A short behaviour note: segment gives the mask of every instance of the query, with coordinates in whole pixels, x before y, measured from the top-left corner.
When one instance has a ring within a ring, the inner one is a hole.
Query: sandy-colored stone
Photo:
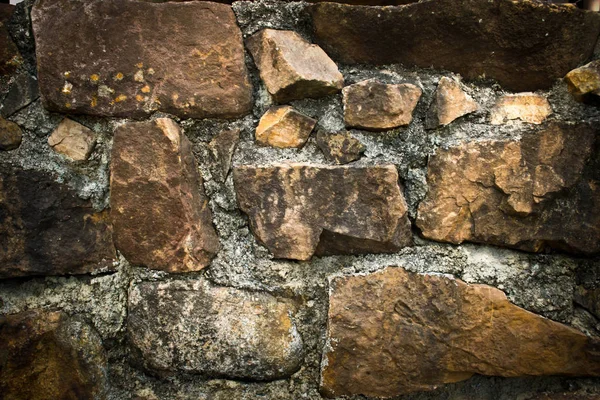
[[[319,130],[317,133],[316,140],[317,144],[324,154],[327,159],[339,164],[346,164],[360,159],[366,148],[359,140],[351,136],[348,132],[328,133],[323,130]]]
[[[262,117],[256,129],[255,137],[257,142],[266,145],[279,148],[298,148],[303,146],[307,140],[315,126],[317,121],[300,113],[290,106],[278,106],[270,108]]]
[[[47,400],[51,399],[72,400],[88,399],[93,400],[105,399],[108,387],[107,358],[99,334],[81,318],[71,318],[61,312],[29,311],[0,318],[0,397],[5,400]]]
[[[298,370],[303,359],[303,343],[294,322],[295,307],[292,302],[262,292],[258,293],[231,288],[214,286],[204,279],[190,281],[146,282],[134,287],[129,298],[128,333],[132,345],[140,351],[145,368],[159,374],[170,374],[178,372],[195,373],[236,379],[269,380],[286,377]]]
[[[57,127],[48,139],[48,143],[55,151],[68,157],[75,161],[82,161],[87,160],[95,145],[96,141],[94,132],[90,129],[66,117]]]
[[[157,110],[187,118],[235,118],[246,114],[252,109],[252,90],[246,69],[242,35],[230,6],[211,2],[178,2],[156,3],[115,0],[41,0],[36,2],[31,14],[35,34],[39,84],[44,106],[51,111],[70,113],[141,118]]]
[[[412,244],[412,235],[405,202],[398,181],[398,174],[394,165],[364,167],[339,167],[305,164],[281,164],[267,167],[245,166],[234,168],[233,175],[239,208],[248,214],[251,228],[258,241],[262,243],[278,258],[308,260],[314,255],[381,253],[395,252],[404,247]]]
[[[465,92],[461,87],[460,83],[454,79],[446,77],[442,77],[439,82],[432,102],[429,108],[426,119],[426,129],[434,129],[440,126],[444,126],[449,124],[458,118],[467,114],[477,111],[479,107],[472,97]]]
[[[111,191],[111,211],[115,234],[115,245],[130,262],[151,268],[172,272],[198,271],[206,267],[219,249],[219,242],[213,226],[211,213],[190,143],[173,119],[161,118],[153,121],[127,123],[118,127],[115,133],[112,154],[110,187]]]
[[[226,179],[231,168],[232,158],[240,138],[240,129],[228,129],[220,132],[211,140],[208,146],[213,163],[212,167],[213,178],[220,182],[224,182]]]
[[[5,151],[17,149],[20,145],[22,141],[22,130],[16,123],[12,122],[0,117],[0,149]]]
[[[593,98],[597,101],[600,94],[600,60],[595,60],[583,66],[570,71],[564,78],[568,85],[569,90],[576,100],[586,102],[588,99]]]
[[[264,29],[251,36],[247,41],[247,46],[252,55],[267,89],[277,102],[283,103],[308,97],[316,98],[335,93],[342,89],[344,80],[336,65],[318,45],[311,44],[294,31]]]
[[[510,303],[502,291],[487,285],[470,284],[447,276],[410,273],[401,268],[390,267],[381,271],[365,275],[335,277],[330,284],[328,327],[321,382],[322,392],[329,397],[359,394],[376,397],[389,397],[419,391],[432,390],[443,384],[463,381],[476,374],[508,377],[549,375],[588,376],[600,376],[600,357],[597,350],[600,343],[577,330],[529,312]]]
[[[517,93],[519,94],[503,95],[495,104],[490,113],[490,124],[497,125],[503,124],[509,121],[518,119],[524,122],[535,124],[541,124],[553,111],[546,97],[533,93]]]
[[[412,84],[385,84],[374,78],[347,86],[343,90],[344,121],[347,127],[357,128],[369,130],[384,130],[409,125],[412,120],[412,114],[422,94],[421,89]]]
[[[490,1],[468,0],[438,0],[417,2],[403,6],[369,7],[323,2],[311,7],[316,42],[337,62],[348,64],[402,64],[407,67],[415,66],[448,70],[459,73],[467,79],[492,78],[509,90],[517,92],[549,88],[572,69],[586,62],[592,55],[600,30],[600,15],[569,6],[541,1],[522,1],[502,0]],[[568,26],[578,29],[564,29]]]
[[[14,72],[23,61],[21,56],[7,29],[7,24],[13,14],[14,6],[7,4],[0,4],[0,76],[4,75],[8,75]]]
[[[600,171],[592,161],[598,157],[597,130],[588,124],[551,123],[537,132],[526,132],[520,141],[486,141],[465,143],[449,149],[440,149],[429,161],[427,177],[429,188],[426,198],[419,206],[417,224],[425,237],[455,244],[470,241],[505,246],[536,252],[551,248],[577,253],[593,254],[600,251]]]

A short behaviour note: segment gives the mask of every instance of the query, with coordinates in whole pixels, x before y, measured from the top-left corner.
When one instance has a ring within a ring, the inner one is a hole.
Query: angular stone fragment
[[[88,128],[66,117],[57,127],[48,139],[48,143],[55,151],[68,157],[75,161],[82,161],[87,160],[95,145],[96,141],[95,134]]]
[[[173,120],[166,118],[160,118],[153,121],[125,123],[115,130],[111,167],[111,215],[115,232],[115,245],[130,262],[151,268],[172,272],[198,271],[206,267],[219,249],[219,242],[212,223],[212,217],[190,142]]]
[[[348,132],[328,133],[323,130],[317,132],[316,140],[317,144],[324,154],[326,158],[338,164],[346,164],[360,159],[366,148],[360,141],[350,135]]]
[[[317,121],[302,114],[289,106],[277,106],[269,109],[262,117],[256,129],[256,141],[262,144],[280,148],[298,148],[303,146],[310,135],[315,126]]]
[[[252,91],[244,61],[244,52],[241,34],[230,6],[211,2],[171,2],[159,4],[135,1],[107,0],[40,0],[31,11],[35,36],[40,88],[45,107],[52,111],[108,116],[143,117],[156,110],[187,118],[233,118],[246,114],[252,108]],[[55,40],[59,36],[70,40]],[[72,28],[76,20],[77,29]]]
[[[442,77],[439,82],[432,102],[429,108],[426,119],[426,129],[434,129],[440,126],[444,126],[449,124],[458,118],[467,114],[477,111],[479,108],[478,104],[464,91],[456,80],[446,77]]]
[[[283,164],[266,167],[245,166],[234,168],[233,177],[240,209],[248,214],[251,228],[258,240],[262,243],[278,258],[308,260],[314,255],[381,253],[395,252],[404,247],[412,244],[412,235],[407,213],[407,207],[398,182],[397,169],[392,165],[386,165],[370,167],[338,167],[304,164]]]
[[[256,293],[225,287],[214,286],[204,279],[191,281],[148,282],[135,286],[129,298],[128,331],[131,344],[141,352],[144,366],[154,372],[164,375],[177,372],[196,373],[213,377],[217,376],[234,379],[271,380],[289,376],[299,368],[303,358],[303,344],[293,318],[295,307],[289,301],[277,298],[265,293]]]
[[[570,71],[564,78],[568,85],[569,90],[577,101],[585,101],[588,96],[596,95],[596,96],[600,95],[600,60],[595,60],[583,66]]]
[[[216,135],[211,141],[208,146],[213,163],[213,176],[217,181],[221,182],[225,181],[231,167],[232,158],[240,138],[240,129],[231,129],[229,130],[225,130]]]
[[[16,149],[20,146],[22,139],[22,131],[20,127],[15,123],[4,119],[0,117],[0,150],[12,150]]]
[[[4,98],[0,99],[0,116],[8,117],[30,104],[39,97],[39,90],[37,80],[28,73],[24,72],[17,75],[13,81],[12,81]]]
[[[42,172],[30,170],[18,170],[0,165],[0,278],[42,275],[84,274],[112,267],[116,256],[112,241],[112,232],[106,212],[95,212],[90,202],[81,199],[65,184],[56,182],[55,178]]]
[[[269,92],[277,102],[283,103],[308,97],[316,98],[335,93],[342,89],[344,80],[336,65],[319,46],[311,44],[295,32],[270,29],[264,29],[251,36],[247,41],[247,45],[260,72],[261,77]]]
[[[547,2],[521,1],[436,0],[418,2],[398,7],[367,7],[323,2],[313,6],[312,11],[315,39],[335,61],[350,64],[360,63],[381,64],[399,63],[409,66],[444,69],[459,73],[470,80],[483,76],[495,79],[510,91],[532,91],[551,87],[557,79],[590,58],[600,31],[600,15],[565,5],[554,5]],[[566,25],[578,29],[563,29]]]
[[[551,248],[577,253],[592,254],[600,251],[600,170],[597,166],[598,160],[597,129],[587,124],[552,123],[537,132],[526,133],[520,141],[486,141],[466,143],[446,150],[440,150],[429,160],[428,173],[429,193],[419,206],[417,224],[426,238],[458,244],[467,241],[486,243],[536,252]]]
[[[98,400],[106,398],[107,386],[107,360],[101,339],[97,332],[82,319],[77,317],[71,318],[62,312],[28,311],[22,313],[6,316],[0,316],[0,378],[0,391],[4,400],[17,399],[40,400],[53,399],[76,400],[83,399]]]
[[[384,130],[407,125],[412,121],[412,114],[422,93],[421,89],[411,84],[384,84],[375,79],[370,79],[343,88],[344,117],[346,126],[370,130]]]
[[[7,24],[11,17],[14,9],[14,5],[4,4],[0,4],[0,76],[13,73],[16,69],[23,61],[17,48],[10,36],[7,28]]]
[[[503,124],[510,120],[520,119],[521,121],[536,124],[540,124],[552,113],[552,109],[548,101],[544,96],[533,93],[517,93],[519,94],[504,95],[498,100],[492,109],[490,115],[490,124],[497,125]]]
[[[574,301],[583,307],[596,317],[600,319],[600,287],[588,288],[584,285],[578,285],[575,289],[574,297]]]
[[[540,375],[600,376],[599,342],[570,327],[552,321],[522,309],[510,303],[502,291],[486,285],[470,285],[447,276],[410,273],[401,268],[387,268],[372,274],[333,278],[330,285],[327,343],[323,363],[321,384],[323,393],[329,397],[360,395],[379,397],[390,397],[417,391],[432,390],[443,384],[466,380],[475,374],[509,377]]]

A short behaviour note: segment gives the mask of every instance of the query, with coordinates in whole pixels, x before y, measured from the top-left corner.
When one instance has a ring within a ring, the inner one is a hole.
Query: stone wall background
[[[36,309],[59,310],[85,318],[97,331],[108,354],[108,399],[320,399],[319,387],[321,363],[326,333],[330,277],[375,272],[390,266],[400,266],[411,272],[449,274],[470,283],[488,284],[504,291],[512,303],[542,316],[574,327],[597,339],[600,335],[600,321],[575,296],[579,287],[600,288],[600,261],[597,257],[577,257],[561,253],[535,254],[479,244],[450,245],[423,239],[414,225],[416,210],[427,191],[427,158],[438,149],[481,139],[517,139],[538,126],[517,122],[497,126],[488,124],[489,113],[498,98],[507,92],[492,80],[462,81],[463,85],[482,108],[444,128],[425,130],[425,117],[439,79],[457,76],[450,71],[396,66],[338,65],[347,85],[375,77],[386,83],[413,83],[424,91],[409,126],[376,133],[352,129],[352,135],[366,146],[365,155],[353,165],[367,166],[390,163],[397,167],[413,227],[415,245],[391,254],[315,257],[309,262],[275,260],[266,248],[258,244],[249,227],[248,218],[238,209],[231,173],[223,184],[214,178],[208,144],[221,130],[240,128],[241,138],[233,157],[233,166],[299,162],[329,164],[316,144],[314,132],[302,149],[278,149],[256,145],[253,134],[259,119],[272,103],[250,55],[246,50],[246,63],[253,86],[253,109],[249,115],[235,120],[183,119],[157,112],[151,118],[170,117],[177,121],[191,143],[202,176],[221,249],[208,268],[196,273],[172,274],[131,265],[122,255],[111,269],[82,275],[13,278],[0,281],[0,315],[8,315]],[[194,284],[205,280],[213,285],[234,288],[258,294],[267,293],[291,303],[297,310],[294,320],[305,347],[301,367],[290,376],[272,381],[256,381],[176,372],[162,376],[145,371],[141,357],[128,343],[128,299],[145,282]],[[44,110],[35,83],[36,70],[33,38],[30,30],[29,13],[33,0],[18,5],[8,28],[24,59],[14,74],[0,79],[0,97],[3,116],[21,126],[24,136],[19,149],[0,153],[0,165],[51,173],[83,199],[89,199],[98,213],[109,206],[109,168],[114,130],[129,119],[73,115],[68,117],[92,129],[98,141],[88,161],[74,164],[49,148],[47,138],[65,116]],[[538,399],[544,393],[577,393],[600,399],[600,386],[598,378],[552,377],[505,378],[476,376],[466,381],[447,385],[435,391],[397,397],[403,399]],[[232,6],[245,39],[262,28],[292,29],[314,43],[313,30],[307,2],[256,1],[234,2]],[[552,121],[600,123],[599,108],[574,101],[564,82],[558,79],[550,90],[536,92],[545,96],[553,108]],[[322,98],[291,101],[292,107],[317,120],[320,128],[333,132],[344,129],[341,93]]]

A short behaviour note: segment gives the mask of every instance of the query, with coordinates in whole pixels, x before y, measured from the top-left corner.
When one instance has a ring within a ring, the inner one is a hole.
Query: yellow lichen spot
[[[70,82],[66,81],[62,89],[62,93],[65,95],[70,95],[72,90],[73,86]]]
[[[155,72],[156,71],[152,68],[148,68],[147,72],[149,75],[153,75]]]
[[[137,82],[143,82],[144,80],[144,75],[143,70],[139,70],[135,73],[134,78],[134,80]]]
[[[71,76],[71,72],[69,71],[65,72],[64,73],[65,78],[69,78]]]
[[[97,105],[97,97],[95,96],[93,96],[91,100],[90,105],[92,107],[96,107]]]
[[[137,68],[143,68],[144,64],[141,62],[137,64],[136,63]]]
[[[114,76],[114,80],[119,81],[123,79],[124,77],[124,75],[120,72],[119,72]]]
[[[100,80],[100,76],[97,74],[93,74],[90,76],[90,80],[94,83],[96,83]]]
[[[172,99],[174,102],[178,102],[177,101],[179,97],[180,96],[176,93],[172,95]]]
[[[140,90],[144,93],[149,93],[150,91],[150,87],[147,85],[145,86]]]
[[[71,103],[65,103],[65,107],[67,108],[71,108],[72,107]]]
[[[136,94],[136,99],[138,102],[142,102],[144,99],[144,97],[138,94],[137,96]]]
[[[118,96],[114,99],[114,102],[119,103],[117,102],[122,102],[126,100],[127,100],[127,96],[122,94]]]

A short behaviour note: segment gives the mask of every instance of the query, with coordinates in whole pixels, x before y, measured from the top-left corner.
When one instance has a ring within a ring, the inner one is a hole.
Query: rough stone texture
[[[588,288],[584,285],[578,285],[575,290],[574,297],[574,301],[579,304],[595,316],[595,317],[600,319],[600,287],[596,287]]]
[[[0,115],[6,117],[10,116],[22,109],[39,97],[39,91],[37,79],[25,72],[24,72],[17,75],[14,80],[10,85],[5,96],[0,96]]]
[[[580,96],[600,90],[600,60],[595,60],[583,66],[570,71],[564,78],[568,85],[571,93],[576,96]]]
[[[56,152],[64,155],[75,161],[82,161],[87,160],[95,145],[96,141],[94,133],[88,128],[66,117],[57,127],[48,139],[48,143]]]
[[[89,399],[105,399],[107,386],[107,361],[101,339],[92,327],[79,318],[71,318],[61,312],[30,311],[18,314],[0,317],[0,392],[4,400],[17,400],[21,399],[38,400],[61,399],[70,400]]]
[[[506,123],[508,121],[518,119],[524,122],[535,124],[540,124],[552,113],[552,109],[546,97],[533,93],[519,93],[517,94],[505,95],[500,98],[492,109],[490,115],[490,123],[493,125],[498,125]]]
[[[431,390],[442,384],[463,381],[476,374],[512,377],[538,375],[573,375],[600,376],[600,358],[597,351],[599,342],[572,328],[544,318],[511,304],[502,291],[487,285],[470,285],[447,276],[414,274],[399,268],[387,268],[382,271],[371,274],[336,278],[331,281],[326,351],[324,355],[322,375],[322,391],[329,397],[363,394],[368,396],[387,397],[418,391]]]
[[[440,126],[444,126],[449,124],[458,118],[467,114],[477,111],[479,107],[472,97],[465,92],[461,87],[459,82],[451,78],[443,77],[439,82],[432,102],[427,113],[426,126],[427,129],[434,129]]]
[[[304,115],[293,108],[289,106],[277,106],[269,109],[262,117],[256,129],[255,137],[257,142],[269,146],[281,148],[298,148],[303,146],[307,140],[315,126],[317,121]]]
[[[22,139],[22,130],[18,125],[13,122],[3,119],[5,118],[0,117],[0,150],[12,150],[16,149],[20,146]]]
[[[328,133],[323,130],[319,130],[317,133],[316,140],[317,144],[327,159],[336,163],[337,164],[346,164],[359,159],[366,150],[366,148],[360,141],[353,137],[348,132]]]
[[[382,83],[375,79],[371,79],[347,86],[343,90],[344,119],[347,127],[360,128],[370,130],[384,130],[411,124],[412,114],[423,92],[418,87],[412,84],[400,84],[394,85]]]
[[[542,251],[548,247],[577,253],[592,254],[600,251],[600,187],[598,183],[598,167],[597,130],[588,124],[552,123],[537,132],[526,133],[520,141],[486,141],[466,143],[446,150],[440,150],[429,160],[428,173],[429,190],[425,199],[419,206],[417,224],[426,238],[454,243],[470,241],[506,246],[528,251]]]
[[[246,166],[235,168],[233,177],[240,209],[248,214],[253,233],[277,258],[308,260],[314,255],[350,254],[394,252],[413,243],[406,205],[398,181],[397,169],[392,165],[386,165],[370,167],[336,167],[301,164],[291,164],[266,167]]]
[[[7,25],[13,13],[14,7],[13,5],[5,4],[0,4],[0,76],[13,73],[19,65],[23,62],[19,52],[16,46],[12,40],[7,29]]]
[[[199,118],[211,117],[230,118],[244,115],[251,110],[251,87],[244,62],[244,52],[241,34],[230,6],[208,2],[192,2],[156,4],[136,1],[104,0],[42,0],[37,2],[31,14],[36,38],[39,82],[44,106],[52,111],[108,116],[142,117],[157,109],[177,116]],[[73,21],[77,21],[77,29],[73,29]],[[69,38],[57,42],[56,37]]]
[[[261,380],[270,380],[289,376],[299,368],[303,358],[303,345],[293,318],[295,307],[289,302],[264,293],[254,293],[231,288],[214,286],[204,280],[190,281],[176,281],[161,283],[142,283],[134,288],[130,297],[128,325],[129,338],[133,346],[141,352],[146,367],[155,372],[161,374],[178,371],[230,378]]]
[[[63,184],[55,181],[55,177],[38,171],[28,170],[18,170],[5,166],[0,166],[0,278],[40,275],[83,274],[112,267],[112,263],[116,256],[112,241],[112,231],[108,223],[107,212],[95,212],[89,202],[78,198],[76,193]]]
[[[190,143],[175,122],[167,118],[161,118],[153,121],[124,123],[115,131],[111,165],[111,213],[115,232],[114,236],[117,249],[132,263],[170,272],[198,271],[207,266],[219,248],[219,242],[212,224],[212,218]]]
[[[296,32],[270,29],[264,29],[255,34],[247,40],[247,46],[252,55],[259,70],[261,77],[269,92],[277,102],[283,103],[308,97],[317,98],[338,92],[344,86],[344,80],[336,65],[319,46],[309,43]]]
[[[224,182],[226,179],[231,168],[232,158],[240,138],[240,129],[228,129],[220,132],[209,142],[209,148],[213,163],[213,177],[220,182]]]
[[[407,66],[432,67],[457,72],[470,80],[483,76],[494,79],[511,91],[528,91],[547,88],[572,69],[585,62],[591,56],[600,31],[600,15],[565,5],[553,5],[545,2],[521,1],[438,0],[415,3],[404,6],[380,8],[327,3],[313,5],[312,12],[316,41],[337,61],[345,63],[361,63],[380,64],[401,63]]]

